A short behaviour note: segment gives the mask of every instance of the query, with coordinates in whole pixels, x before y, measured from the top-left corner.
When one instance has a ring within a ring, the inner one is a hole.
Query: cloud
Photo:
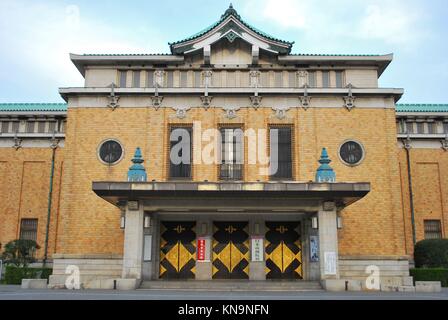
[[[373,0],[369,1],[349,0],[318,0],[248,0],[243,8],[245,14],[253,19],[264,22],[268,21],[282,28],[303,33],[302,37],[317,41],[328,41],[332,44],[342,38],[346,41],[351,40],[375,40],[382,41],[387,44],[398,45],[406,44],[414,45],[423,39],[425,32],[424,18],[425,19],[424,11],[415,0]]]
[[[28,77],[35,77],[37,81],[44,81],[48,84],[54,85],[55,91],[58,86],[83,86],[83,78],[69,60],[69,53],[149,53],[145,42],[149,39],[155,39],[151,44],[151,49],[166,52],[166,44],[160,40],[164,39],[156,28],[142,27],[131,34],[128,29],[105,23],[101,21],[101,17],[89,18],[89,12],[84,12],[81,7],[73,5],[66,6],[62,4],[15,0],[1,0],[0,5],[0,37],[3,48],[9,48],[0,52],[2,68],[9,69],[13,66],[27,71]]]
[[[403,5],[392,2],[392,5],[369,5],[365,10],[365,15],[361,21],[358,30],[355,34],[362,38],[380,39],[388,43],[397,44],[410,44],[419,40],[422,30],[417,28],[420,15],[417,11],[412,10],[411,6]]]

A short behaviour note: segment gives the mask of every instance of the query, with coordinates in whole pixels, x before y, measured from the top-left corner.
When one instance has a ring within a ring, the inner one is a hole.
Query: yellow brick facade
[[[102,254],[123,254],[123,232],[119,227],[120,210],[95,195],[91,189],[91,181],[124,181],[135,147],[141,147],[149,180],[168,181],[168,129],[170,125],[190,125],[195,121],[200,121],[203,130],[231,124],[239,125],[243,128],[265,129],[274,124],[290,125],[293,129],[293,180],[305,182],[313,180],[321,147],[327,148],[339,182],[371,182],[372,190],[365,198],[342,211],[344,226],[339,232],[340,255],[412,255],[412,234],[405,150],[397,147],[394,109],[357,109],[350,111],[340,108],[291,109],[284,120],[275,119],[270,108],[251,109],[245,108],[238,112],[238,117],[231,120],[224,118],[222,108],[211,109],[195,108],[189,111],[187,117],[181,120],[175,117],[175,111],[169,108],[119,108],[114,111],[103,108],[69,108],[65,148],[57,148],[49,240],[49,253]],[[19,237],[21,218],[38,218],[38,243],[42,247],[38,252],[38,258],[42,258],[46,227],[52,148],[2,148],[0,155],[0,209],[1,215],[0,240],[2,244]],[[410,149],[414,194],[417,240],[424,239],[423,224],[424,219],[442,220],[444,236],[448,227],[447,209],[448,205],[448,154],[441,149]],[[347,138],[362,142],[367,156],[360,165],[353,167],[346,166],[338,158],[338,148]],[[124,147],[125,156],[117,165],[107,166],[100,162],[96,151],[102,141],[110,138],[117,139]],[[219,181],[217,165],[196,164],[193,169],[193,181]],[[268,177],[258,175],[259,165],[245,165],[244,181],[266,181]],[[245,159],[249,148],[246,142]]]
[[[0,242],[3,246],[10,241],[20,237],[20,221],[27,218],[38,219],[37,243],[42,247],[37,251],[37,258],[42,259],[44,255],[44,248],[46,233],[51,166],[52,148],[21,148],[17,150],[11,148],[0,148]],[[64,150],[58,147],[55,156],[55,164],[50,225],[49,230],[48,249],[49,257],[58,250],[57,246],[59,233],[57,228],[60,217],[59,213],[60,197],[60,185],[62,177]]]

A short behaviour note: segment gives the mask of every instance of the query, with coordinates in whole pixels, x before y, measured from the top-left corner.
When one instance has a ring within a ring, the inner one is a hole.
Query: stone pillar
[[[318,213],[319,242],[320,268],[320,272],[321,280],[334,279],[339,279],[338,256],[338,245],[337,222],[337,214],[336,207],[334,202],[324,202]]]
[[[266,280],[266,266],[265,255],[263,261],[255,262],[252,259],[252,236],[256,236],[263,237],[263,253],[264,251],[265,241],[264,236],[265,232],[264,221],[263,219],[252,219],[250,222],[250,226],[249,231],[250,229],[249,242],[250,240],[249,249],[250,250],[249,257],[249,280],[253,281],[257,281]]]
[[[123,265],[122,278],[135,279],[142,279],[143,246],[143,234],[144,230],[143,228],[144,212],[142,204],[138,203],[136,207],[131,207],[131,201],[129,201],[126,208],[125,219],[125,231],[124,244]],[[132,203],[136,203],[133,200]]]
[[[199,218],[197,221],[197,237],[206,237],[207,241],[206,246],[207,246],[206,250],[208,254],[208,260],[204,261],[196,261],[196,267],[195,280],[212,280],[212,234],[213,226],[211,220],[207,218]]]

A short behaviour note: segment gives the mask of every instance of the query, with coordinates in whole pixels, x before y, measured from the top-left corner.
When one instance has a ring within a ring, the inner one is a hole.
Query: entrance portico
[[[120,208],[123,213],[125,234],[122,277],[141,280],[176,279],[210,280],[215,279],[247,279],[251,280],[282,279],[326,280],[339,278],[338,257],[337,216],[339,211],[362,198],[370,191],[370,183],[308,183],[286,182],[245,183],[175,182],[93,182],[93,191],[102,198]]]

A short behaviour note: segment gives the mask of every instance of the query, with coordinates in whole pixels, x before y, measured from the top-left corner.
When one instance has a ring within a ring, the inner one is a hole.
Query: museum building
[[[35,255],[41,261],[54,267],[49,286],[65,285],[67,265],[78,266],[84,288],[109,287],[116,279],[126,279],[135,286],[150,287],[171,280],[241,280],[256,281],[279,280],[316,283],[325,287],[328,280],[358,280],[363,287],[371,266],[378,266],[382,284],[409,285],[414,243],[420,240],[446,237],[448,227],[448,105],[398,104],[404,89],[378,87],[379,78],[393,60],[393,55],[364,55],[292,54],[293,43],[273,37],[248,24],[231,5],[216,23],[192,36],[169,44],[170,54],[71,54],[69,58],[85,79],[84,87],[59,88],[59,92],[66,103],[30,104],[0,104],[0,241],[1,245],[18,238],[36,240],[40,246]]]

